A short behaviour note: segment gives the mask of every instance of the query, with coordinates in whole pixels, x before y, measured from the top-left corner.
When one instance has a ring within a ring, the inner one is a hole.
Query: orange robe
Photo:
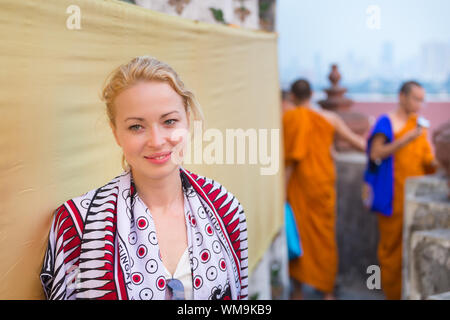
[[[433,155],[425,131],[420,136],[394,153],[394,185],[393,208],[392,216],[388,217],[378,213],[378,220],[379,232],[378,257],[381,269],[381,285],[387,299],[401,299],[402,267],[403,216],[405,180],[410,177],[415,176],[420,176],[434,171],[430,165],[433,160]],[[394,134],[394,139],[398,139],[411,130],[417,127],[417,115],[412,115],[402,129]]]
[[[283,117],[285,153],[286,165],[294,162],[295,166],[288,184],[287,195],[295,216],[303,249],[303,256],[290,261],[289,269],[291,277],[302,283],[305,283],[323,292],[329,293],[333,291],[337,269],[337,249],[335,233],[335,204],[336,200],[335,183],[335,167],[331,152],[333,145],[335,129],[324,117],[316,112],[304,107],[298,107],[293,110],[287,111]]]

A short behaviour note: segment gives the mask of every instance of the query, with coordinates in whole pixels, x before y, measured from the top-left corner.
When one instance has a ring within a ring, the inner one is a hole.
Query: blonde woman
[[[47,299],[247,299],[247,232],[244,211],[238,200],[217,182],[190,172],[181,167],[176,159],[182,155],[184,141],[179,133],[190,131],[190,118],[203,119],[194,95],[185,86],[175,71],[168,65],[151,57],[143,56],[135,58],[114,70],[107,80],[102,93],[113,134],[118,145],[122,148],[124,172],[106,185],[65,202],[55,212],[40,277]]]

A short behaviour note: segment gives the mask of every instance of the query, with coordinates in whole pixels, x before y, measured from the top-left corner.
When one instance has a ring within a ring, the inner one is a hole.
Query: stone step
[[[410,256],[412,255],[411,250],[411,246],[412,234],[417,231],[431,230],[436,229],[450,229],[450,202],[446,195],[447,193],[447,185],[444,177],[437,175],[432,175],[415,178],[411,178],[406,181],[405,192],[404,222],[403,225],[403,245],[402,294],[403,299],[411,299],[411,291],[410,287],[411,279],[410,273],[411,267]]]
[[[417,231],[412,234],[411,245],[410,274],[410,299],[424,299],[430,296],[450,291],[450,229],[438,229],[426,231]]]
[[[405,197],[426,196],[430,196],[434,198],[439,201],[445,200],[447,196],[448,192],[448,188],[446,178],[441,173],[437,173],[439,174],[420,176],[422,177],[412,177],[407,180],[405,187]]]
[[[450,300],[450,291],[439,294],[433,295],[428,297],[427,300]]]

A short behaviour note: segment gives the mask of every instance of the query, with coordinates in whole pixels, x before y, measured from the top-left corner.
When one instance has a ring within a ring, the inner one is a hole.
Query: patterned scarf
[[[103,187],[66,202],[56,211],[41,274],[41,280],[48,299],[164,299],[168,279],[164,277],[163,267],[158,247],[155,227],[147,208],[136,203],[138,198],[130,173],[126,172]],[[247,299],[247,237],[245,217],[242,207],[234,196],[228,192],[217,182],[198,176],[180,168],[185,204],[185,215],[187,230],[189,258],[193,281],[193,299]]]

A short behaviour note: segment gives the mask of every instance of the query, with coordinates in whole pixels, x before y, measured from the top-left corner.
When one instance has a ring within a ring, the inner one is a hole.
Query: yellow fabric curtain
[[[216,128],[222,131],[238,128],[273,129],[280,128],[280,117],[276,35],[196,22],[155,12],[132,5],[112,0],[52,0],[44,1],[22,0],[1,0],[0,16],[0,147],[0,299],[37,299],[43,297],[39,276],[53,210],[66,200],[102,185],[122,172],[120,164],[121,155],[108,126],[104,106],[99,98],[102,85],[107,74],[115,67],[139,55],[151,55],[173,66],[196,95],[202,106],[206,120],[206,128]],[[250,273],[283,223],[282,167],[276,175],[260,175],[260,165],[201,165],[185,167],[219,181],[240,200],[246,211],[248,224]]]

